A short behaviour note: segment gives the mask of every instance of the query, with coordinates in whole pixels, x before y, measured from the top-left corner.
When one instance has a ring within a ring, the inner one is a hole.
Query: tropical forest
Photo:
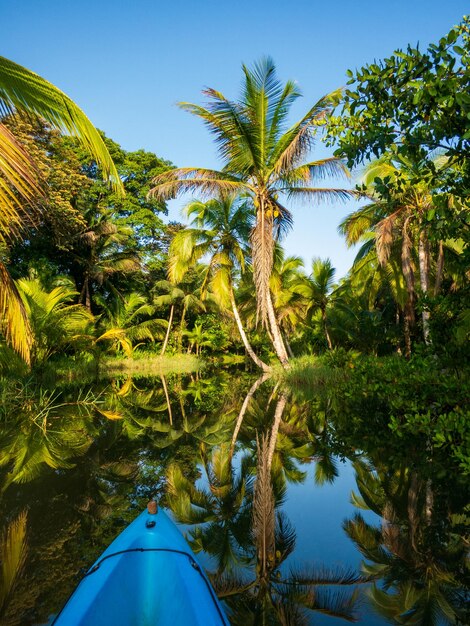
[[[206,162],[175,162],[146,148],[128,150],[108,130],[95,127],[92,115],[54,80],[9,57],[0,57],[0,625],[9,626],[52,625],[78,583],[113,540],[154,500],[177,525],[207,576],[229,625],[338,625],[342,624],[432,626],[470,624],[470,18],[465,17],[430,43],[404,46],[342,73],[342,83],[310,100],[284,70],[283,59],[265,54],[238,62],[238,71],[204,86],[194,98],[181,76],[179,101],[175,114],[193,127],[212,155]],[[319,254],[312,243],[308,259],[286,247],[287,238],[311,228],[305,217],[311,208],[331,215],[343,246],[353,260],[347,271],[336,268],[334,244],[329,256]],[[138,118],[140,96],[127,93],[125,106]],[[109,97],[110,109],[125,105],[120,98]],[[103,91],[111,79],[103,73]]]

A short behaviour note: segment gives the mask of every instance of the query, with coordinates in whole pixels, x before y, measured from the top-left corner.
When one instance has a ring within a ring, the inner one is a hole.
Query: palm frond
[[[307,594],[303,603],[306,608],[322,614],[343,619],[350,622],[358,621],[356,612],[357,606],[357,594],[344,590],[323,588],[321,589],[316,589]]]
[[[25,562],[27,551],[26,529],[27,525],[27,512],[23,511],[11,522],[10,522],[0,537],[0,617],[17,579],[20,574]]]
[[[21,356],[28,364],[30,361],[30,352],[33,340],[32,334],[25,307],[17,288],[8,271],[4,264],[0,262],[0,302],[1,328],[5,335],[7,341]]]
[[[377,211],[377,205],[373,204],[369,204],[351,213],[342,221],[338,227],[338,232],[346,238],[346,242],[349,247],[360,241],[364,234],[371,230],[375,220]]]
[[[285,192],[289,200],[297,200],[305,202],[324,203],[332,204],[337,201],[344,202],[348,200],[357,198],[358,192],[354,190],[327,188],[291,187],[280,188],[280,191]]]
[[[195,192],[200,193],[201,197],[210,198],[215,195],[222,194],[241,193],[246,190],[247,185],[234,177],[230,177],[226,174],[217,171],[199,168],[181,168],[165,172],[154,178],[152,182],[154,186],[149,192],[149,196],[161,200],[165,200],[175,197],[178,192]]]
[[[379,263],[383,266],[387,264],[390,257],[391,247],[394,239],[393,234],[395,222],[398,213],[393,213],[379,222],[376,227],[376,246]]]
[[[278,174],[289,171],[293,166],[297,165],[304,156],[309,153],[313,146],[315,133],[319,124],[320,126],[331,111],[333,106],[333,101],[336,97],[337,91],[322,98],[314,105],[300,121],[295,124],[287,131],[283,135],[279,140],[271,158],[271,165]]]
[[[102,170],[104,177],[109,180],[118,193],[123,193],[123,186],[111,157],[99,133],[80,108],[67,96],[63,92],[43,78],[31,71],[3,57],[0,57],[0,112],[7,115],[15,110],[23,111],[43,118],[58,130],[75,136],[95,159]]]
[[[333,157],[323,159],[306,163],[290,170],[281,178],[292,185],[296,182],[306,186],[319,180],[324,180],[331,177],[338,177],[350,178],[350,173],[345,164],[340,158]]]
[[[27,222],[31,220],[34,213],[34,201],[43,196],[44,192],[39,181],[40,174],[33,160],[6,126],[0,122],[0,205],[2,209],[0,213],[0,241],[5,243],[7,239],[17,238]],[[25,211],[25,205],[29,206],[29,212]]]

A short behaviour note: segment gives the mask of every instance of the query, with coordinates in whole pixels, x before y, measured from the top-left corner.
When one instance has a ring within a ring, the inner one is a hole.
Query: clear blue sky
[[[231,98],[237,97],[241,78],[240,63],[250,64],[264,55],[272,55],[282,79],[296,79],[305,95],[296,105],[294,116],[298,117],[321,96],[345,83],[345,72],[388,55],[396,48],[419,42],[422,47],[443,35],[470,10],[469,3],[462,0],[374,0],[296,0],[289,4],[284,0],[241,0],[229,3],[223,0],[178,0],[162,2],[147,0],[82,0],[76,3],[69,0],[0,0],[0,53],[40,74],[61,88],[81,106],[95,124],[128,150],[145,148],[181,166],[218,166],[211,137],[199,121],[176,107],[175,103],[182,100],[201,102],[200,90],[205,86],[215,87]],[[337,224],[353,207],[338,206],[296,207],[294,229],[284,243],[288,253],[302,256],[308,266],[313,256],[330,257],[341,275],[347,271],[354,256],[336,233]],[[170,206],[170,217],[178,220],[181,201],[176,200]],[[323,147],[316,154],[327,155]]]

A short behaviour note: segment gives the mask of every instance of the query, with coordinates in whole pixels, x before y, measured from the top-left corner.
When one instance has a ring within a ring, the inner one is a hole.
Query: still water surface
[[[410,448],[409,463],[387,459],[387,441],[379,452],[356,440],[338,441],[340,422],[328,399],[309,400],[268,380],[256,380],[243,373],[219,372],[215,375],[179,375],[53,386],[33,381],[10,390],[4,402],[0,432],[1,512],[4,546],[7,534],[19,557],[18,576],[4,593],[1,623],[9,626],[45,624],[57,613],[85,570],[153,495],[171,511],[211,572],[233,624],[343,624],[352,619],[369,626],[393,623],[383,614],[413,615],[415,620],[403,623],[446,624],[466,599],[462,586],[465,579],[464,496],[454,502],[448,476],[433,477],[428,464],[423,471]]]

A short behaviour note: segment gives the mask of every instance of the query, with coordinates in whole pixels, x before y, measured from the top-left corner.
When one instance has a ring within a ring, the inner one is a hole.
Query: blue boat
[[[147,510],[138,516],[112,543],[88,571],[60,613],[53,622],[55,626],[230,626],[228,621],[208,579],[185,540],[175,525],[164,512],[151,501]]]

